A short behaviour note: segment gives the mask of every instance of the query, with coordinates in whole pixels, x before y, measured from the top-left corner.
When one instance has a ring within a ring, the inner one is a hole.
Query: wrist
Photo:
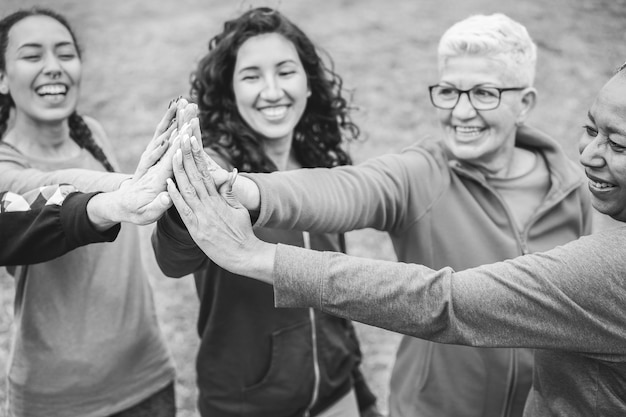
[[[240,274],[271,284],[273,283],[273,275],[276,252],[276,244],[267,243],[256,238],[251,244],[250,244],[241,252],[243,256],[240,263],[244,270]]]
[[[239,175],[233,185],[233,192],[235,196],[248,211],[258,211],[260,208],[260,192],[256,183],[250,179]]]
[[[100,193],[92,197],[87,204],[86,209],[88,217],[94,228],[99,231],[104,231],[119,223],[119,221],[116,217],[115,213],[116,211],[111,199],[115,197],[115,192],[110,192],[108,193]]]

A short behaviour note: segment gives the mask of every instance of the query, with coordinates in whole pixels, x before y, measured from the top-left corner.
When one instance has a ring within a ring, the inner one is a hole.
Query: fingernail
[[[199,149],[199,147],[197,139],[196,140],[195,136],[193,136],[190,138],[192,150],[194,151],[198,151]]]
[[[231,190],[236,180],[238,173],[238,172],[237,168],[233,168],[232,172],[231,173],[231,177],[229,183]]]

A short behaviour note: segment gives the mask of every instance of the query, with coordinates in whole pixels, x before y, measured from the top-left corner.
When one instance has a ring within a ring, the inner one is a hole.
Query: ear
[[[521,98],[521,107],[520,111],[516,120],[516,125],[522,125],[526,120],[531,110],[535,107],[537,96],[537,92],[534,87],[530,87],[522,91]]]
[[[312,93],[311,92],[310,88],[307,88],[307,97],[310,97]]]
[[[1,94],[5,95],[9,93],[9,89],[8,82],[6,75],[4,71],[0,71],[0,94]]]

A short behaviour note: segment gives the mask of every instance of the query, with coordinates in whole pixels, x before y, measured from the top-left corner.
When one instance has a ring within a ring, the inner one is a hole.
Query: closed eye
[[[598,131],[593,127],[588,125],[582,125],[583,129],[585,129],[587,135],[588,135],[591,137],[595,137],[598,135]]]

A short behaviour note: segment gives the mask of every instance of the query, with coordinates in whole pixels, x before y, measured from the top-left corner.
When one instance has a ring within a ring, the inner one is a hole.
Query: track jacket
[[[567,158],[558,144],[540,131],[521,126],[516,137],[516,146],[525,147],[543,156],[550,174],[550,187],[542,202],[523,231],[519,231],[506,204],[480,172],[448,158],[439,141],[425,140],[397,154],[385,155],[354,166],[261,174],[246,174],[258,184],[261,194],[261,209],[256,226],[278,227],[315,232],[344,232],[367,227],[389,232],[399,262],[422,264],[434,268],[449,266],[459,270],[532,252],[547,250],[590,232],[590,204],[579,167]],[[531,381],[531,356],[528,352],[511,349],[480,349],[439,344],[405,336],[401,343],[392,375],[390,391],[390,416],[395,417],[465,416],[510,417],[521,415]]]
[[[376,402],[359,369],[361,354],[357,337],[351,322],[311,309],[275,309],[272,285],[230,273],[211,262],[192,240],[173,207],[157,224],[152,240],[157,261],[164,274],[173,277],[180,277],[193,272],[200,302],[198,331],[201,341],[197,358],[197,377],[199,392],[198,407],[202,416],[213,417],[290,417],[316,415],[345,395],[354,387],[360,409],[367,408]],[[268,242],[305,246],[310,239],[310,247],[317,250],[342,251],[339,234],[305,234],[298,232],[263,228],[255,231],[259,238]]]

